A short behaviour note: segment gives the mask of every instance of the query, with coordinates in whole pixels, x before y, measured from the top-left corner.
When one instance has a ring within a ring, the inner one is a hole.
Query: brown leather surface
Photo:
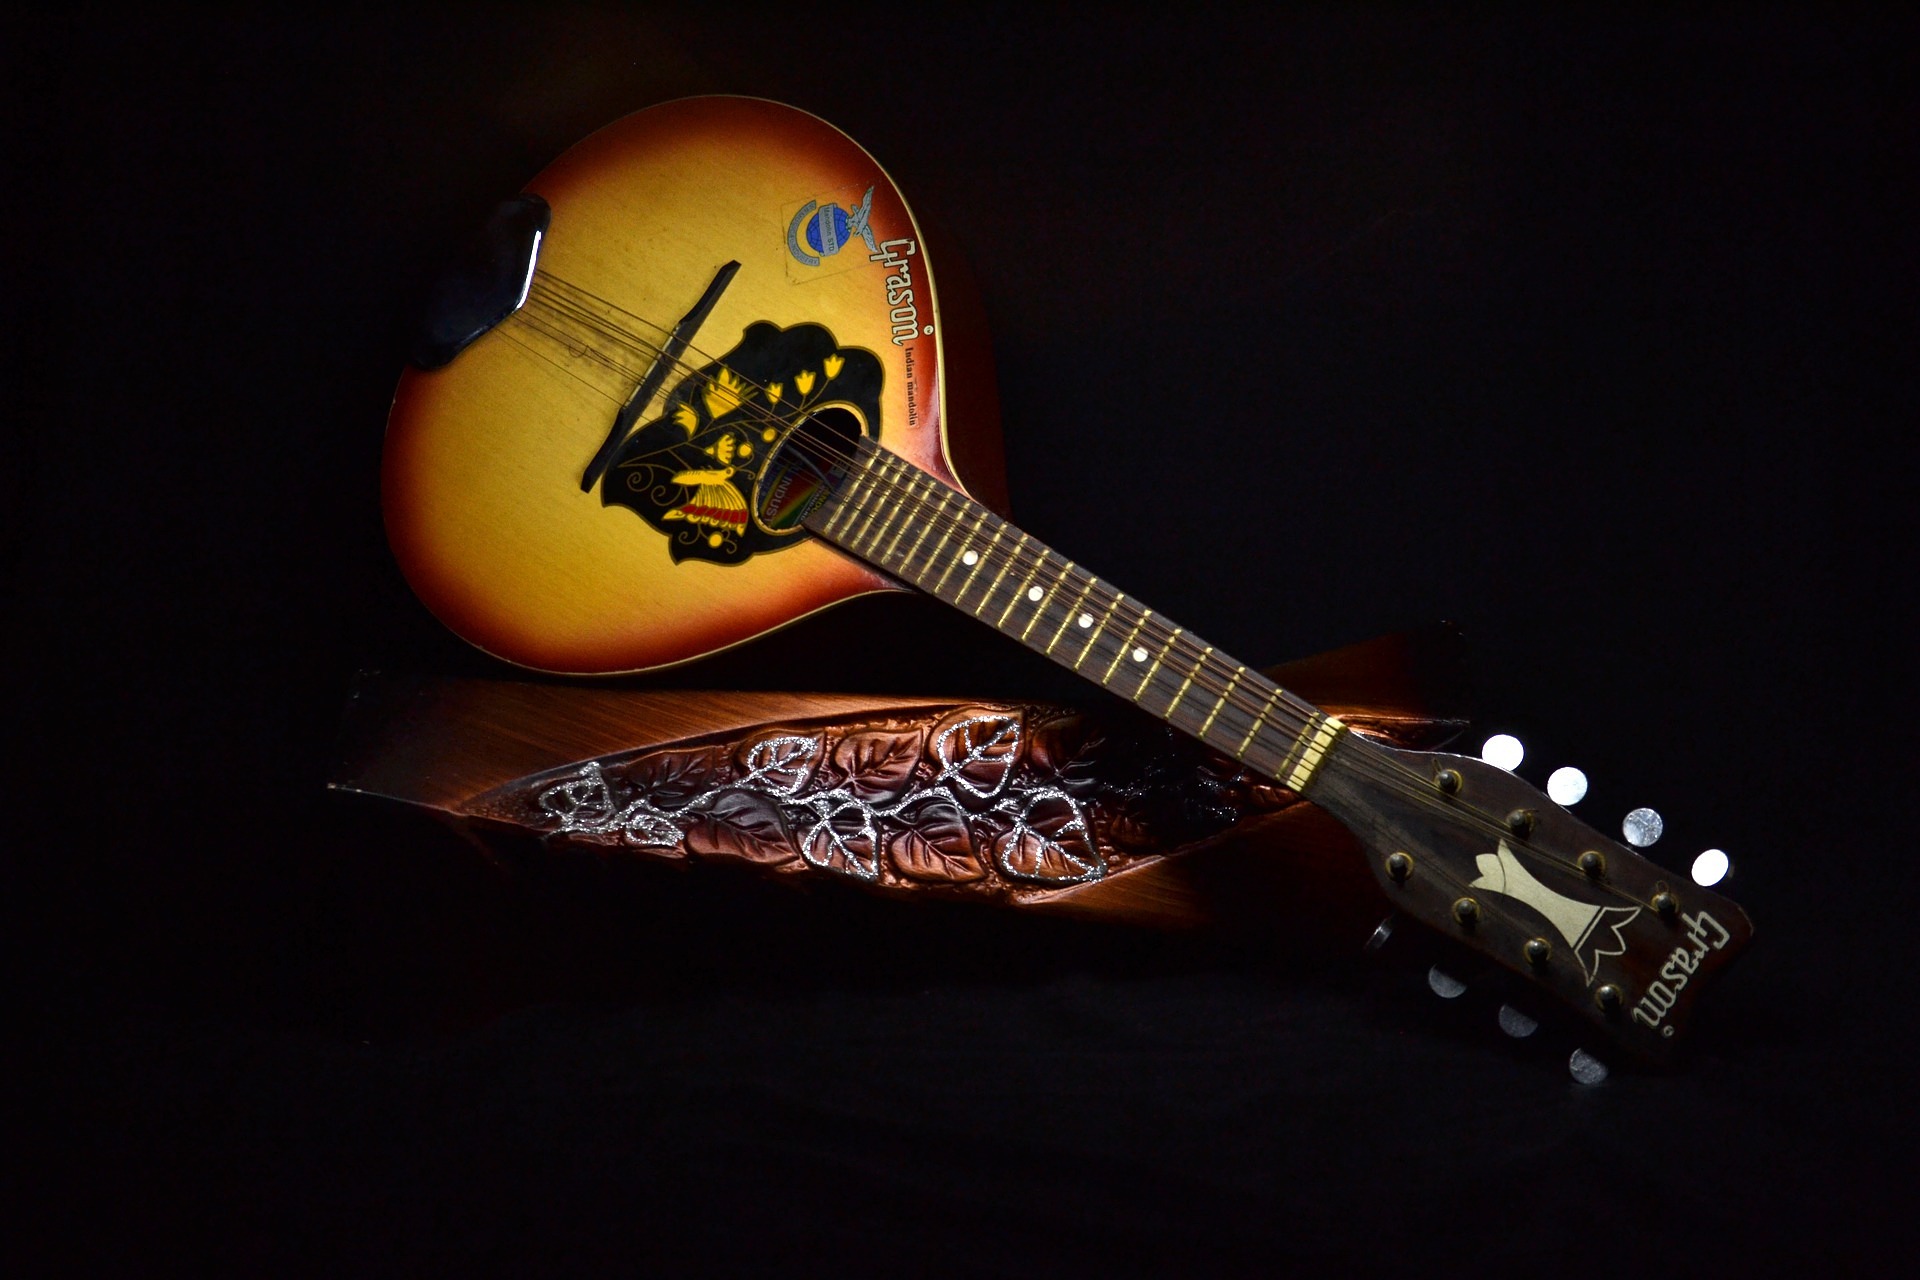
[[[747,865],[776,876],[839,879],[895,896],[971,900],[1164,926],[1210,923],[1226,913],[1245,885],[1182,859],[1235,837],[1236,860],[1320,854],[1349,843],[1343,831],[1277,784],[1125,707],[1083,709],[1048,703],[859,698],[840,695],[625,691],[498,682],[366,680],[350,707],[347,756],[334,788],[417,803],[470,832],[531,834],[547,846],[666,861]],[[1401,742],[1431,735],[1436,723],[1382,699],[1383,706],[1344,708],[1357,727]]]

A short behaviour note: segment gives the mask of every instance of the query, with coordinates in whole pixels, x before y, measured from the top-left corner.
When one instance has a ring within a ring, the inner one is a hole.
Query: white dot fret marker
[[[1131,653],[1132,659],[1136,662],[1145,662],[1147,655],[1147,650],[1143,647],[1135,647]]]
[[[1091,614],[1083,613],[1078,617],[1078,624],[1082,629],[1091,628],[1094,620]]]
[[[1035,586],[1030,588],[1027,593],[1028,600],[1037,602],[1042,599],[1044,592],[1040,587]]]
[[[968,549],[962,553],[961,559],[964,564],[972,566],[978,563],[980,557],[978,553],[972,549]]]

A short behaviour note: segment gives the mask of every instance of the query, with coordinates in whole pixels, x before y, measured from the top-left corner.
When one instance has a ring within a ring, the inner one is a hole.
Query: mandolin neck
[[[862,436],[849,459],[838,460],[834,489],[803,521],[812,532],[909,584],[946,602],[1286,787],[1305,794],[1339,742],[1342,754],[1369,749],[1345,735],[1345,725],[1068,560],[978,503],[935,480]]]

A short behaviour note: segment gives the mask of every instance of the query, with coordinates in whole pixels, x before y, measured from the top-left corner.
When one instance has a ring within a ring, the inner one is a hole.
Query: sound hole
[[[840,486],[852,463],[863,426],[860,417],[846,406],[828,405],[813,411],[787,434],[764,465],[755,489],[754,514],[756,523],[770,533],[788,533],[797,529],[811,512]]]

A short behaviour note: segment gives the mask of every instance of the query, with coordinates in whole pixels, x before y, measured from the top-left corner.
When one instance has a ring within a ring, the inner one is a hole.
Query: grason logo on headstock
[[[1540,882],[1514,856],[1505,840],[1501,840],[1495,853],[1478,855],[1475,862],[1480,874],[1468,887],[1509,896],[1538,912],[1565,938],[1581,965],[1586,982],[1593,983],[1601,957],[1623,955],[1629,946],[1620,932],[1641,912],[1639,907],[1599,906],[1566,896]]]
[[[1731,939],[1731,933],[1705,910],[1680,918],[1688,927],[1688,933],[1682,945],[1675,948],[1661,970],[1659,979],[1652,982],[1632,1010],[1634,1020],[1651,1029],[1657,1028],[1663,1036],[1670,1037],[1675,1033],[1671,1025],[1660,1025],[1666,1014],[1674,1007],[1680,991],[1686,987],[1709,951],[1724,948]]]

